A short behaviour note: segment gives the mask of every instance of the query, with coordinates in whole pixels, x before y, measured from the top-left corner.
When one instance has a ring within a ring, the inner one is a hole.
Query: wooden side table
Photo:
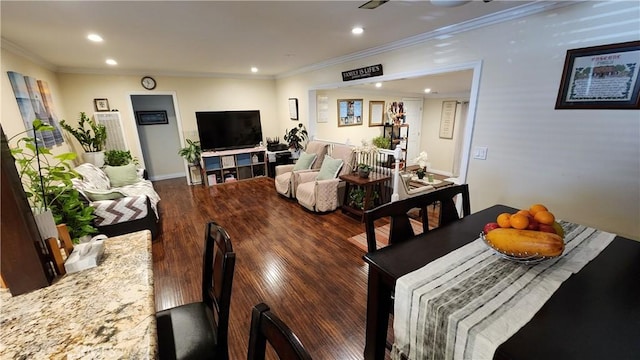
[[[353,174],[343,175],[339,177],[346,183],[344,199],[342,207],[343,214],[344,213],[348,212],[360,217],[362,222],[364,219],[364,211],[368,210],[373,204],[372,198],[374,187],[378,186],[382,183],[390,179],[391,175],[385,175],[377,173],[370,173],[369,178],[362,178],[356,173]],[[349,205],[349,193],[353,187],[362,187],[365,192],[363,203],[363,209],[356,208]]]

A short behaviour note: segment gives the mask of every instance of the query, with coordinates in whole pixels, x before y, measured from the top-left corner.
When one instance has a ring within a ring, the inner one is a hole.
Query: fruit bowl
[[[485,244],[497,255],[502,258],[512,261],[524,264],[537,264],[556,257],[552,257],[542,256],[536,253],[534,254],[530,254],[526,253],[517,255],[504,252],[492,246],[487,240],[485,236],[484,232],[480,232],[480,237]]]

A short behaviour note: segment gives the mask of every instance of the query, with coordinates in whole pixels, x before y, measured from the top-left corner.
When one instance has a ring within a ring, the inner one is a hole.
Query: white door
[[[403,98],[404,107],[406,119],[406,123],[409,124],[409,128],[407,146],[407,155],[406,159],[409,166],[414,164],[414,160],[420,152],[422,119],[423,115],[423,98]]]

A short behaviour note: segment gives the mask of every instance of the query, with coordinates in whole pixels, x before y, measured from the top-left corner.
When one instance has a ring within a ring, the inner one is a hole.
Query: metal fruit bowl
[[[484,232],[480,232],[480,237],[485,244],[494,251],[496,255],[505,259],[516,262],[526,264],[536,264],[542,262],[546,260],[553,259],[554,257],[541,256],[537,253],[533,254],[524,253],[526,254],[515,254],[503,252],[503,251],[492,246],[487,240],[485,236]]]

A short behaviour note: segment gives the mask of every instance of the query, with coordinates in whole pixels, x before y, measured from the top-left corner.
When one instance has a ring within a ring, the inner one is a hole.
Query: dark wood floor
[[[251,307],[260,302],[266,302],[295,332],[315,359],[362,359],[364,346],[367,281],[368,268],[362,259],[363,252],[346,241],[350,237],[365,231],[362,223],[338,211],[321,215],[304,210],[297,202],[278,196],[271,178],[260,178],[210,187],[187,186],[185,178],[153,182],[162,199],[159,206],[162,221],[160,235],[154,240],[153,249],[156,309],[161,310],[182,304],[200,300],[201,269],[205,224],[213,219],[227,230],[231,237],[237,260],[231,302],[229,338],[231,359],[246,359]]]

